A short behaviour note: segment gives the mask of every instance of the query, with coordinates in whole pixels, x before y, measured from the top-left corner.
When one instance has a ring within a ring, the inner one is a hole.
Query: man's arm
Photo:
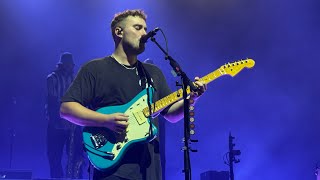
[[[167,112],[164,116],[164,118],[172,123],[175,123],[181,120],[184,116],[183,105],[184,107],[183,103],[184,101],[182,100],[180,100],[171,105]]]
[[[118,132],[123,132],[126,128],[128,124],[128,116],[122,113],[104,114],[91,110],[85,107],[85,103],[90,101],[91,94],[93,93],[93,85],[91,85],[95,83],[95,77],[87,67],[88,66],[83,66],[79,71],[75,79],[61,100],[62,102],[60,108],[60,116],[65,119],[75,124],[82,126],[105,127],[113,131]]]
[[[184,116],[184,100],[179,100],[170,106],[167,112],[164,116],[167,120],[173,123],[175,123],[181,120]],[[199,77],[196,77],[195,79],[195,83],[199,90],[197,91],[199,92],[192,92],[189,98],[193,100],[193,106],[195,103],[201,95],[205,92],[207,88],[205,84],[200,81],[199,82]]]
[[[122,132],[128,125],[128,116],[122,113],[107,114],[103,114],[89,109],[81,105],[80,103],[76,102],[64,102],[61,104],[60,111],[60,116],[65,119],[66,119],[71,122],[81,126],[86,126],[105,127],[117,132]]]

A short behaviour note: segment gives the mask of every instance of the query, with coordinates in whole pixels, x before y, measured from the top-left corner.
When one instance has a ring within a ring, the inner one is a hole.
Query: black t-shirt
[[[167,84],[163,74],[159,68],[151,64],[137,62],[137,68],[129,69],[124,67],[111,57],[109,56],[104,58],[92,60],[82,66],[75,79],[62,99],[62,102],[77,102],[91,109],[96,110],[102,107],[126,104],[145,88],[146,84],[144,82],[141,67],[142,66],[147,73],[143,74],[149,74],[155,88],[155,92],[153,95],[153,102],[164,97],[171,93],[170,89]],[[127,151],[118,167],[108,172],[101,172],[96,169],[94,175],[95,179],[102,179],[112,174],[121,177],[131,179],[156,179],[161,178],[161,170],[159,150],[159,137],[150,143],[140,144],[136,144]],[[153,122],[158,128],[157,117]]]

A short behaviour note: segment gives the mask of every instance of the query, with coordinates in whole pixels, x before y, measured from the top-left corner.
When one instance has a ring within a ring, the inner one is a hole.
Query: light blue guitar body
[[[94,166],[96,168],[102,171],[107,171],[111,169],[117,165],[121,160],[123,156],[126,152],[133,144],[138,143],[143,143],[148,142],[154,139],[158,132],[157,128],[152,124],[150,124],[151,118],[146,118],[142,111],[142,110],[147,107],[147,89],[142,91],[129,102],[126,104],[118,106],[104,107],[96,111],[104,114],[121,113],[129,114],[129,124],[127,128],[126,133],[119,134],[106,128],[96,127],[85,127],[83,130],[83,137],[84,145],[90,161]],[[149,88],[150,99],[152,100],[153,88]]]

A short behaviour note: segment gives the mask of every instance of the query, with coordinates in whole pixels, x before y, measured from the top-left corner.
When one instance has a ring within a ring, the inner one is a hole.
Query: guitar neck
[[[152,110],[151,111],[151,115],[154,115],[159,113],[165,108],[181,99],[182,99],[183,92],[182,88],[181,88],[176,91],[157,101],[151,105]],[[223,69],[220,68],[216,70],[201,78],[200,77],[200,81],[205,82],[203,83],[207,84],[220,77],[221,76],[226,74]],[[147,107],[143,109],[143,114],[147,117],[151,116],[150,115],[149,108]],[[187,94],[190,94],[190,87],[187,87]]]

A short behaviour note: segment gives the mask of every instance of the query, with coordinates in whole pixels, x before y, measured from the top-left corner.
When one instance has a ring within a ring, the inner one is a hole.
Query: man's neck
[[[112,55],[119,63],[130,66],[135,64],[137,61],[137,55],[131,55],[126,53],[122,50],[118,48],[112,53]]]

